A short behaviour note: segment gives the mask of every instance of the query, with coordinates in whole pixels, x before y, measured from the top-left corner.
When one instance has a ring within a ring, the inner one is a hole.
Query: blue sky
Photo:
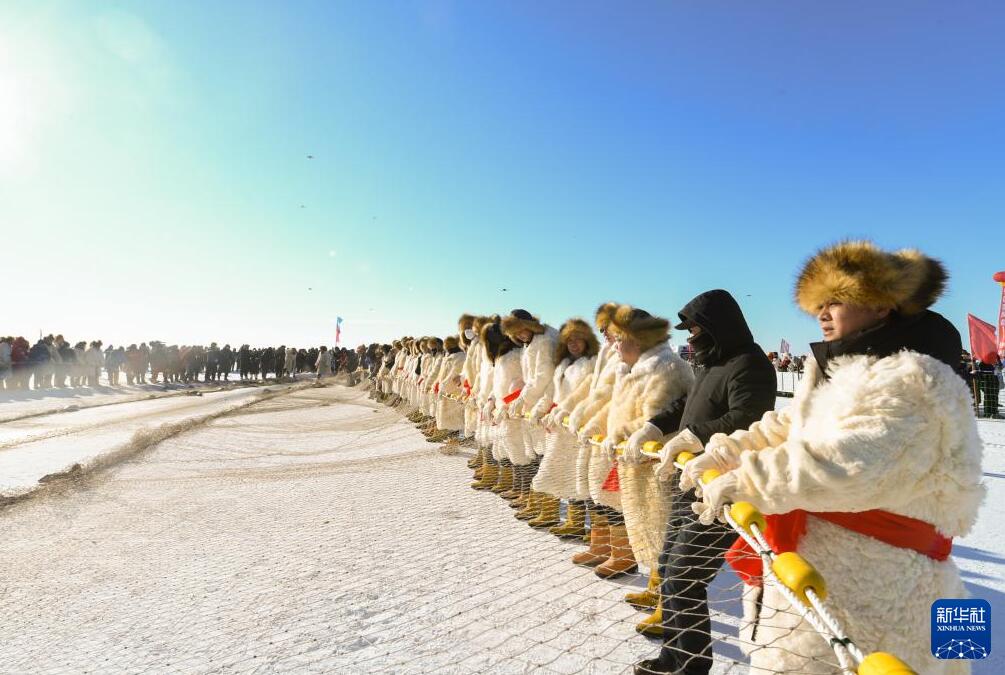
[[[8,294],[0,332],[62,331],[71,338],[113,341],[331,343],[338,314],[348,343],[408,334],[447,334],[460,311],[503,312],[521,305],[555,324],[612,299],[669,315],[702,289],[726,287],[740,299],[758,340],[769,349],[786,337],[800,353],[816,335],[814,324],[792,306],[792,284],[801,262],[817,248],[846,237],[869,237],[886,247],[917,247],[945,261],[952,275],[951,289],[939,306],[963,331],[968,310],[994,323],[999,292],[990,275],[1005,267],[999,237],[1005,217],[1005,8],[994,2],[627,2],[213,2],[24,2],[0,5],[0,216]]]

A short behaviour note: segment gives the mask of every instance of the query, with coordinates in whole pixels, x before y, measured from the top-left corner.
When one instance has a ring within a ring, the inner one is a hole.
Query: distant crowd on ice
[[[45,390],[57,388],[101,387],[102,372],[107,376],[107,386],[115,387],[123,384],[216,382],[229,381],[232,374],[240,381],[266,380],[270,377],[295,379],[303,373],[319,378],[346,372],[354,377],[361,368],[365,369],[375,360],[378,345],[360,346],[354,349],[322,346],[309,348],[279,347],[251,347],[245,344],[235,350],[227,343],[221,348],[214,342],[207,347],[199,345],[167,345],[159,341],[122,346],[104,345],[101,340],[71,344],[63,335],[46,335],[32,345],[23,337],[0,337],[0,390]]]

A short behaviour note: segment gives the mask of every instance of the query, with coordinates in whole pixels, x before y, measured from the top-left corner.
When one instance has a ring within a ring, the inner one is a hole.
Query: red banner
[[[998,342],[996,338],[994,326],[968,313],[968,324],[970,336],[970,344],[972,357],[985,363],[995,363],[997,358]]]

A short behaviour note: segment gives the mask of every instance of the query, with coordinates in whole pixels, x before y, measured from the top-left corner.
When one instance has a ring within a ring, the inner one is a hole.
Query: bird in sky
[[[307,159],[313,159],[314,157],[313,155],[309,154],[307,155]]]

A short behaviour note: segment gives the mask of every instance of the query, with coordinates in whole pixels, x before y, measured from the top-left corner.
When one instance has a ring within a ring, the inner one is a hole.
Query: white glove
[[[556,427],[553,415],[553,411],[543,414],[540,420],[541,425],[546,431],[550,432],[554,431]]]
[[[571,430],[575,433],[585,421],[581,418],[584,416],[581,412],[574,411],[569,415],[570,419],[570,424]]]
[[[570,414],[559,407],[554,407],[546,417],[550,420],[550,424],[553,429],[558,429],[563,428],[563,419]]]
[[[544,413],[543,409],[536,405],[530,412],[529,422],[536,424],[541,422]]]
[[[609,436],[602,442],[601,449],[609,461],[616,461],[617,457],[616,452],[616,447],[619,441],[615,437]]]
[[[698,516],[698,521],[704,525],[711,525],[717,518],[722,519],[722,512],[725,505],[733,501],[733,496],[739,481],[734,473],[730,472],[720,476],[703,487],[702,501],[697,501],[692,504],[692,509]]]
[[[706,447],[705,452],[685,464],[680,477],[680,489],[685,492],[693,488],[701,491],[701,477],[707,469],[715,469],[724,474],[739,466],[739,456],[730,447],[721,445],[713,446]]]
[[[494,424],[499,424],[508,417],[507,410],[505,407],[502,407],[496,410],[492,419]]]
[[[643,460],[642,448],[645,443],[651,441],[658,441],[662,439],[664,435],[662,431],[654,425],[647,422],[643,427],[636,431],[629,437],[622,455],[624,462],[628,464],[638,464]]]
[[[661,460],[656,469],[656,473],[660,480],[669,480],[675,473],[674,461],[680,452],[686,451],[697,453],[702,452],[703,446],[699,438],[686,428],[669,440],[660,451]]]
[[[593,425],[587,425],[577,431],[577,436],[581,443],[589,443],[592,437],[593,436],[599,433],[599,428]]]
[[[482,405],[481,411],[481,415],[484,420],[491,420],[494,409],[494,402],[491,398]]]

